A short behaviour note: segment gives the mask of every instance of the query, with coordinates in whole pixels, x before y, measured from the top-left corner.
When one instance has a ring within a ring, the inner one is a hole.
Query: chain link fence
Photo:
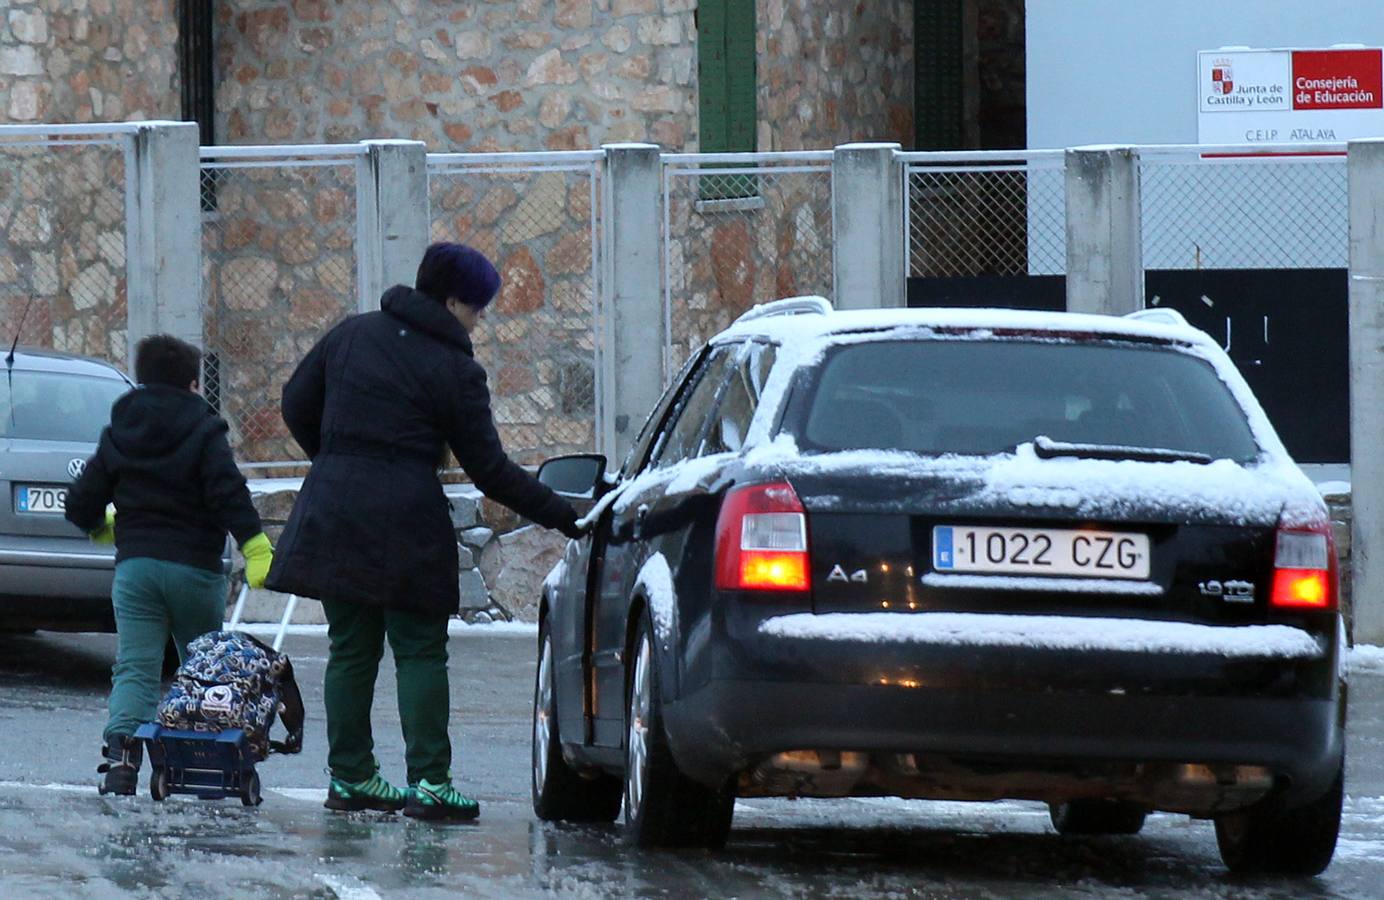
[[[17,336],[22,344],[106,359],[123,368],[127,364],[126,165],[128,134],[63,136],[0,134],[0,333],[7,346]]]
[[[502,277],[501,291],[472,336],[477,357],[487,370],[496,424],[507,452],[520,464],[533,465],[552,455],[594,451],[599,430],[599,329],[600,301],[599,252],[603,158],[600,152],[521,154],[430,154],[428,159],[432,240],[460,241],[474,247],[494,261]]]
[[[831,153],[664,155],[664,275],[666,378],[679,369],[687,355],[753,305],[788,296],[815,294],[831,297],[833,289],[832,192]]]
[[[1061,153],[1037,151],[1015,157],[991,153],[980,159],[978,154],[903,154],[905,164],[908,271],[909,277],[954,278],[990,276],[1051,275],[1065,274],[1066,256],[1064,163]]]
[[[280,148],[284,155],[266,158],[245,154],[255,148],[205,148],[201,171],[205,365],[204,384],[206,396],[229,423],[232,446],[243,465],[255,469],[303,461],[302,452],[283,424],[280,405],[282,387],[305,354],[330,327],[357,309],[355,150],[349,146],[334,157],[292,157],[293,148]]]
[[[1144,269],[1244,269],[1345,268],[1348,255],[1348,198],[1345,156],[1208,156],[1181,149],[1142,148],[1140,159],[1142,237]]]

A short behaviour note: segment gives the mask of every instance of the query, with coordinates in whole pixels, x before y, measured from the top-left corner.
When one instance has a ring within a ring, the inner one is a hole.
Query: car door
[[[599,566],[588,623],[592,627],[590,681],[593,742],[598,746],[619,747],[623,739],[624,689],[624,655],[630,591],[649,552],[649,542],[656,534],[651,514],[673,472],[659,472],[698,454],[705,424],[741,345],[728,344],[711,347],[688,374],[673,405],[649,443],[642,459],[632,459],[626,489],[610,510],[604,550]]]
[[[612,516],[608,508],[597,515],[588,536],[569,543],[564,556],[563,576],[554,593],[549,613],[552,632],[556,636],[558,661],[558,711],[560,731],[587,744],[592,742],[593,705],[595,694],[591,660],[594,649],[593,613],[603,572]],[[661,425],[694,370],[706,353],[704,349],[691,355],[644,422],[623,463],[617,485],[610,490],[617,493],[647,457]]]

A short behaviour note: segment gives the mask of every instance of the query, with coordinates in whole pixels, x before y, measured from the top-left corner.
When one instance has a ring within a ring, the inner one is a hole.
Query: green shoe
[[[469,821],[479,816],[479,802],[461,794],[452,787],[450,780],[440,783],[433,783],[423,779],[410,787],[403,815],[427,820]]]
[[[371,777],[361,782],[351,783],[332,777],[324,806],[328,809],[344,811],[374,810],[392,812],[405,808],[407,800],[405,792],[394,787],[379,775],[379,766],[376,762],[376,771]]]

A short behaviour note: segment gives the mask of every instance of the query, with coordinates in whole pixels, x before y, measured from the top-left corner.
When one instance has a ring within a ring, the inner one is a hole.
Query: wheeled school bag
[[[305,712],[288,655],[279,653],[297,598],[288,599],[273,648],[236,629],[249,590],[242,588],[229,626],[231,630],[212,632],[194,639],[167,695],[158,707],[157,721],[140,726],[134,737],[145,742],[152,767],[150,793],[159,802],[176,793],[193,794],[206,800],[238,796],[247,807],[261,803],[260,781],[255,766],[272,752],[293,753],[301,752]],[[289,733],[285,741],[274,741],[268,737],[277,716]]]
[[[218,732],[233,729],[242,729],[256,761],[263,761],[271,752],[298,753],[302,747],[304,708],[289,658],[246,633],[234,631],[219,631],[202,635],[188,644],[187,655],[158,711],[158,723],[165,728],[187,731]],[[268,735],[278,713],[289,735],[284,741],[271,741]]]

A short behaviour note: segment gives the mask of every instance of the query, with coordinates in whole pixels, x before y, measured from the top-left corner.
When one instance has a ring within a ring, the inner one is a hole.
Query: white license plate
[[[20,485],[16,487],[15,508],[17,513],[48,514],[64,514],[68,489],[63,487],[36,485]]]
[[[1150,572],[1149,538],[1144,534],[1088,530],[1000,528],[960,526],[936,526],[933,530],[933,569],[940,572],[1068,576],[1147,580]]]

